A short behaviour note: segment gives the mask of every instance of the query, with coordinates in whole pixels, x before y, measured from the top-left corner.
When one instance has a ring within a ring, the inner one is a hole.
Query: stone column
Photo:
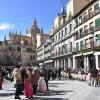
[[[65,63],[65,57],[64,60],[64,69],[66,69],[65,66],[66,68]]]
[[[99,64],[98,59],[98,55],[95,55],[95,58],[96,68],[99,69],[98,62]]]
[[[73,69],[77,68],[76,67],[76,64],[75,57],[73,57]]]
[[[68,58],[68,68],[70,68],[71,67],[70,62],[70,58]]]
[[[88,71],[90,66],[89,65],[89,57],[87,55],[86,60],[87,69]]]
[[[83,61],[84,66],[84,70],[87,70],[87,56],[85,54],[84,59],[84,63]]]

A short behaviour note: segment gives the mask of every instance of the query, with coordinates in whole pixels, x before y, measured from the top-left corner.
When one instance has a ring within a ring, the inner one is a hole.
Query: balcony
[[[85,44],[83,48],[83,50],[86,49],[93,48],[93,44],[94,46],[93,42],[91,42],[86,44]]]
[[[88,14],[88,18],[90,18],[94,16],[94,12],[93,11],[89,13]]]
[[[62,50],[54,54],[52,54],[52,58],[54,58],[63,57],[63,56],[72,54],[73,50],[71,49],[65,49],[67,50]]]
[[[76,26],[77,27],[81,25],[81,24],[85,22],[89,19],[97,15],[98,14],[100,14],[100,7],[98,10],[92,11],[88,13],[88,14],[84,16],[81,22],[82,23],[77,23]]]
[[[93,34],[94,32],[94,27],[90,27],[90,28],[85,30],[80,34],[77,33],[76,35],[76,39],[74,40],[77,40],[84,37],[85,36],[89,34]]]
[[[93,48],[96,50],[97,48],[100,52],[100,41],[93,43],[92,41],[90,42],[85,44],[78,48],[74,48],[73,51],[74,52],[78,52],[82,51],[85,52],[89,51],[93,51]],[[94,46],[95,47],[93,47],[93,46]]]

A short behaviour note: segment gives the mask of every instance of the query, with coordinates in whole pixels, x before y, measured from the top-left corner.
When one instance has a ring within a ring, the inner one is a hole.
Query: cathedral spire
[[[8,44],[7,43],[6,36],[5,34],[4,41],[4,45]]]
[[[61,11],[61,15],[62,13],[63,15],[66,14],[65,7],[66,6],[62,5]]]
[[[17,31],[16,29],[15,35],[17,35]]]
[[[20,35],[21,38],[21,30],[19,35]]]
[[[43,31],[43,26],[41,29],[41,34],[45,33]]]
[[[35,27],[37,27],[37,21],[35,17],[32,23],[32,26]]]
[[[11,30],[9,33],[9,36],[11,36]]]

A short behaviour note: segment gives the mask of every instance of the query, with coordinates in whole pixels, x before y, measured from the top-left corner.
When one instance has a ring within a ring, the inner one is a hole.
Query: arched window
[[[10,45],[9,50],[10,51],[12,51],[12,47]]]
[[[17,50],[18,52],[22,50],[21,49],[18,45]]]

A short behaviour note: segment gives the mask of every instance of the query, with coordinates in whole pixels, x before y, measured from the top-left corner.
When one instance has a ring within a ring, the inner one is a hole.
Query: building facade
[[[100,57],[100,1],[98,0],[93,0],[88,4],[74,17],[75,21],[75,46],[76,50],[74,55],[73,56],[74,61],[73,66],[75,68],[81,67],[85,69],[86,70],[88,70],[92,68],[90,67],[96,66],[97,70],[98,69],[100,68],[100,61],[99,63]]]
[[[37,24],[37,20],[36,19],[34,20],[33,21],[31,28],[27,30],[26,35],[21,35],[21,32],[18,34],[17,30],[16,32],[10,32],[9,35],[9,41],[8,39],[7,41],[5,36],[4,43],[3,41],[0,45],[0,64],[3,65],[3,64],[6,65],[15,65],[17,63],[24,65],[33,65],[33,66],[37,64],[37,53],[36,48],[41,45],[42,42],[46,40],[48,36],[43,33],[43,29],[38,28]]]
[[[100,26],[100,1],[98,0],[69,0],[67,6],[66,4],[67,14],[63,6],[63,11],[62,9],[60,13],[56,18],[56,20],[54,20],[54,24],[52,25],[51,32],[51,40],[53,40],[52,46],[53,44],[52,58],[54,63],[54,67],[58,68],[60,67],[63,69],[71,68],[72,69],[80,68],[84,68],[84,70],[88,70],[92,67],[95,66],[98,70],[100,67],[100,62],[99,64],[100,56],[100,30],[99,32]]]
[[[49,38],[45,41],[44,42],[41,46],[37,48],[37,60],[40,66],[41,65],[49,67],[52,67],[53,65],[53,60],[51,58],[52,54],[51,56],[52,48],[51,43],[52,45],[52,43],[50,38]]]

